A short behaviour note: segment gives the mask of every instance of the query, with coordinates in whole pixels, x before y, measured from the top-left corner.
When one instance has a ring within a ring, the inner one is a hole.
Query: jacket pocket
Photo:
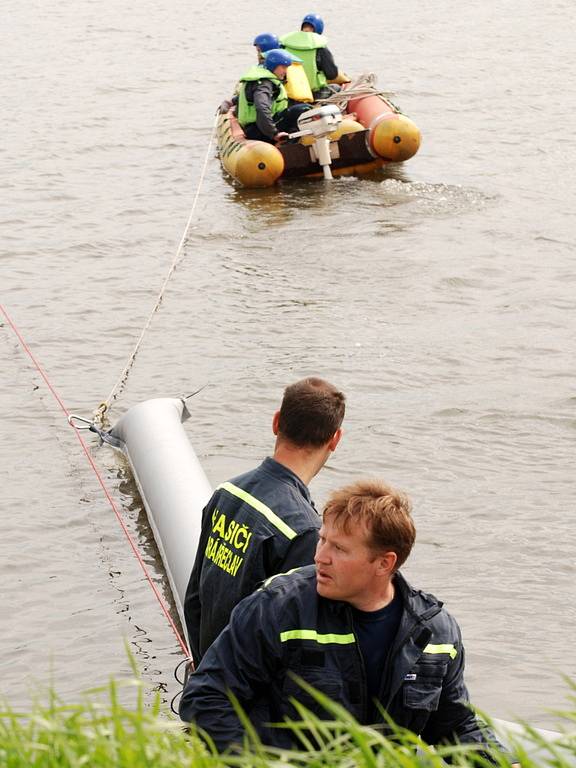
[[[418,682],[405,683],[404,688],[404,694],[403,698],[405,707],[416,710],[420,710],[430,712],[437,711],[442,691],[442,679],[435,681],[430,679]]]
[[[327,672],[324,668],[301,667],[296,673],[306,684],[312,686],[322,694],[332,700],[341,703],[342,699],[342,679]],[[287,675],[284,682],[283,691],[283,699],[289,706],[289,699],[294,699],[315,714],[323,718],[331,717],[326,709],[309,693],[299,684],[298,680]]]
[[[440,660],[428,661],[420,660],[413,669],[413,680],[405,680],[403,688],[403,702],[408,709],[432,712],[437,710],[442,691],[443,681],[447,671],[448,665]]]

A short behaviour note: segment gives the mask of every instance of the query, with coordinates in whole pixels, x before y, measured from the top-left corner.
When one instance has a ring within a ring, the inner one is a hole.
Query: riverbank
[[[323,702],[333,718],[331,722],[320,721],[303,711],[303,721],[289,726],[299,737],[303,748],[298,751],[279,751],[265,748],[249,735],[242,753],[221,757],[194,734],[186,734],[179,720],[167,710],[158,693],[150,700],[146,686],[138,679],[119,682],[113,681],[105,688],[91,690],[76,704],[65,704],[53,691],[47,695],[46,703],[36,703],[29,712],[14,712],[8,706],[0,707],[0,764],[9,768],[76,768],[85,765],[95,768],[132,768],[146,766],[157,768],[213,768],[269,766],[276,768],[288,766],[338,768],[346,766],[373,767],[387,765],[439,768],[448,761],[456,765],[489,766],[489,761],[469,747],[445,747],[436,751],[421,744],[415,736],[407,732],[397,732],[393,741],[385,739],[370,728],[358,725],[343,709],[327,700]],[[562,734],[558,742],[552,743],[528,726],[522,726],[510,745],[524,768],[567,768],[576,762],[576,731]],[[571,710],[558,718],[558,730],[563,731],[576,722],[576,705]],[[496,765],[508,765],[502,755],[495,754]],[[312,733],[316,742],[313,747],[310,738]]]

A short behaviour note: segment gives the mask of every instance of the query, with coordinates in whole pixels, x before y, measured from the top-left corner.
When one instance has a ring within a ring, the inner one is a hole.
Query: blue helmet
[[[280,43],[278,38],[276,35],[269,33],[263,33],[256,36],[253,42],[253,45],[258,47],[262,53],[264,53],[270,50],[279,48]]]
[[[273,49],[266,52],[264,58],[264,67],[273,72],[279,65],[288,66],[295,62],[302,62],[302,60],[283,49]]]
[[[314,30],[314,32],[320,35],[323,33],[324,27],[324,23],[322,19],[319,15],[314,13],[310,13],[305,16],[302,21],[301,28],[304,24],[308,24],[312,26]]]

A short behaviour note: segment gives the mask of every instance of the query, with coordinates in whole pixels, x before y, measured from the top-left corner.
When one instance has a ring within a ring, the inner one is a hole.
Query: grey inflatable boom
[[[168,398],[147,400],[131,408],[122,416],[109,433],[112,438],[109,442],[124,452],[128,459],[144,504],[153,533],[163,561],[183,628],[186,630],[183,608],[186,589],[197,549],[201,525],[202,510],[212,494],[212,489],[184,430],[183,423],[190,415],[183,400]]]

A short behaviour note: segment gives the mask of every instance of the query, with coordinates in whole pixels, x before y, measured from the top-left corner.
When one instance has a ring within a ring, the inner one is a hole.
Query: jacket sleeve
[[[183,692],[179,709],[181,719],[186,722],[193,722],[213,739],[219,751],[223,751],[233,744],[242,742],[244,730],[229,697],[229,692],[234,694],[245,711],[257,700],[259,689],[269,688],[277,677],[281,656],[280,642],[274,631],[278,621],[269,609],[270,595],[264,590],[259,590],[241,601],[233,611],[229,624],[207,651],[197,671],[190,676]]]
[[[318,538],[318,528],[312,528],[299,535],[291,541],[288,547],[275,561],[270,564],[270,568],[267,575],[273,575],[281,573],[285,573],[292,569],[313,564]]]
[[[447,743],[477,744],[507,753],[506,749],[500,744],[489,728],[478,720],[471,707],[468,691],[464,681],[465,654],[460,629],[453,619],[457,639],[454,644],[458,652],[456,657],[451,661],[448,672],[444,680],[440,699],[437,711],[432,713],[421,735],[424,741],[430,744],[435,745],[442,742]]]
[[[323,72],[328,80],[336,79],[338,75],[338,68],[331,52],[328,48],[319,48],[317,51],[317,57],[316,59],[318,68]]]
[[[266,79],[258,82],[253,92],[253,102],[256,109],[257,118],[256,123],[259,130],[267,137],[272,138],[279,132],[273,119],[272,110],[272,106],[274,98],[274,87],[270,80]]]
[[[195,560],[185,595],[184,606],[184,615],[191,653],[196,665],[200,659],[200,637],[201,603],[199,591],[199,585],[206,544],[210,529],[209,521],[213,506],[210,501],[203,511],[200,537]]]

